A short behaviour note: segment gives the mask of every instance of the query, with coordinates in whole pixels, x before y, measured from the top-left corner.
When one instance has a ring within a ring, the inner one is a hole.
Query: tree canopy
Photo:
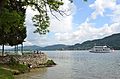
[[[30,7],[34,10],[36,10],[40,13],[36,15],[33,18],[34,25],[36,28],[37,29],[33,32],[41,34],[47,34],[45,33],[49,32],[48,28],[50,24],[49,23],[49,17],[47,11],[48,13],[48,8],[52,14],[52,11],[60,12],[59,10],[59,6],[64,4],[63,3],[62,1],[54,0],[0,0],[0,39],[1,37],[0,41],[0,45],[3,45],[3,49],[4,49],[4,45],[12,45],[10,46],[21,44],[24,40],[26,37],[26,28],[24,24],[25,19],[25,15],[27,7],[28,6],[32,6]]]
[[[11,11],[11,13],[8,9],[4,9],[1,14],[0,19],[0,33],[1,31],[0,35],[1,39],[0,40],[0,44],[8,44],[9,46],[9,42],[10,40],[13,36],[17,38],[21,36],[22,34],[19,32],[24,32],[25,36],[26,34],[26,30],[25,32],[26,28],[26,26],[25,28],[23,22],[24,22],[23,18],[24,20],[23,16],[20,16],[20,13],[19,13],[15,11]]]
[[[0,12],[0,39],[1,37],[0,41],[0,45],[1,45],[3,46],[2,49],[2,55],[4,54],[4,45],[8,45],[12,46],[15,45],[22,44],[22,43],[26,37],[26,27],[24,25],[25,15],[25,11],[22,7],[22,9],[17,8],[16,10],[14,7],[11,6],[14,6],[14,2],[13,3],[9,2],[12,0],[5,0],[3,5],[5,5],[0,8],[1,9]],[[12,3],[13,5],[11,5]]]
[[[57,12],[61,14],[62,14],[63,11],[61,11],[60,12],[59,7],[64,4],[62,0],[0,0],[0,39],[1,37],[0,41],[0,45],[14,45],[22,43],[26,37],[26,28],[24,24],[25,19],[25,15],[27,7],[30,6],[31,6],[32,9],[37,11],[39,12],[36,16],[35,14],[33,18],[34,26],[36,27],[36,31],[35,29],[34,33],[45,34],[50,31],[49,30],[48,28],[50,24],[49,19],[48,11],[51,12],[52,15],[55,16],[53,13],[53,11]],[[72,0],[68,0],[72,2],[74,1]],[[86,0],[85,0],[83,1],[88,1]]]
[[[59,7],[61,6],[59,5],[63,5],[63,4],[62,0],[1,0],[0,3],[1,4],[3,5],[0,5],[0,16],[2,12],[1,11],[5,8],[9,10],[9,11],[13,10],[17,12],[21,13],[25,15],[25,12],[27,8],[27,6],[31,6],[32,9],[38,11],[39,13],[33,17],[34,26],[36,27],[36,30],[33,32],[41,34],[47,34],[45,33],[49,32],[48,28],[50,24],[49,21],[48,9],[52,14],[52,11],[55,11],[60,13]]]
[[[45,33],[49,32],[48,28],[50,24],[49,22],[49,18],[48,11],[52,12],[51,13],[52,15],[54,10],[55,11],[61,14],[63,11],[61,11],[60,12],[59,7],[64,4],[62,0],[0,0],[0,16],[3,9],[4,8],[6,8],[10,10],[14,10],[18,12],[20,12],[25,15],[25,12],[27,8],[27,6],[32,6],[30,7],[34,10],[37,10],[39,13],[33,17],[34,27],[35,25],[36,29],[34,32],[36,33],[43,34],[47,34]],[[72,0],[68,0],[72,3],[74,1]],[[85,0],[83,1],[88,1],[86,0]]]

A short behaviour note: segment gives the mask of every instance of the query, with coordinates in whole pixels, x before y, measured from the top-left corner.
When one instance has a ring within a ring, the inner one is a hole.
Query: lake
[[[44,51],[48,56],[49,58],[54,60],[57,64],[56,66],[52,67],[45,68],[41,68],[33,70],[29,73],[22,74],[15,77],[17,79],[120,79],[120,51],[115,51],[111,53],[91,53],[88,51]]]

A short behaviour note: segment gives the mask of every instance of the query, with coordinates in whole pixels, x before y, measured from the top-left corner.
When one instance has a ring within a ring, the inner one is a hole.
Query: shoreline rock
[[[16,67],[16,65],[23,65],[29,68],[26,69],[28,70],[24,70],[24,67],[22,70],[22,67],[19,71],[18,69],[19,72],[13,72],[14,75],[18,75],[23,73],[27,73],[28,72],[32,69],[38,68],[51,67],[55,66],[57,64],[52,60],[48,60],[48,58],[46,54],[44,53],[34,53],[30,54],[18,55],[10,55],[4,56],[0,56],[0,64],[2,64],[6,65],[11,66],[11,69],[13,65],[14,66]]]
[[[22,55],[22,56],[17,59],[19,59],[19,63],[22,64],[28,65],[29,68],[35,68],[39,67],[43,65],[47,62],[48,58],[46,54],[44,53],[40,53],[36,54],[38,53],[32,53],[34,54],[30,54]]]

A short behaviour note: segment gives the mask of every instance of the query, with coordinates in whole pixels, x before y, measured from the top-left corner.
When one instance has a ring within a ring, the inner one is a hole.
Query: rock
[[[19,61],[22,65],[23,64],[29,65],[29,68],[33,68],[40,67],[40,65],[44,65],[47,61],[47,55],[43,53],[37,53],[39,54],[33,53],[35,54],[31,54],[21,55],[23,56],[19,57]]]

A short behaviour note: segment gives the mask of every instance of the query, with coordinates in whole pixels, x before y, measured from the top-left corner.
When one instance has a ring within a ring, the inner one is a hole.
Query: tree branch
[[[60,21],[57,16],[53,14],[52,10],[49,8],[51,13],[56,19]]]

